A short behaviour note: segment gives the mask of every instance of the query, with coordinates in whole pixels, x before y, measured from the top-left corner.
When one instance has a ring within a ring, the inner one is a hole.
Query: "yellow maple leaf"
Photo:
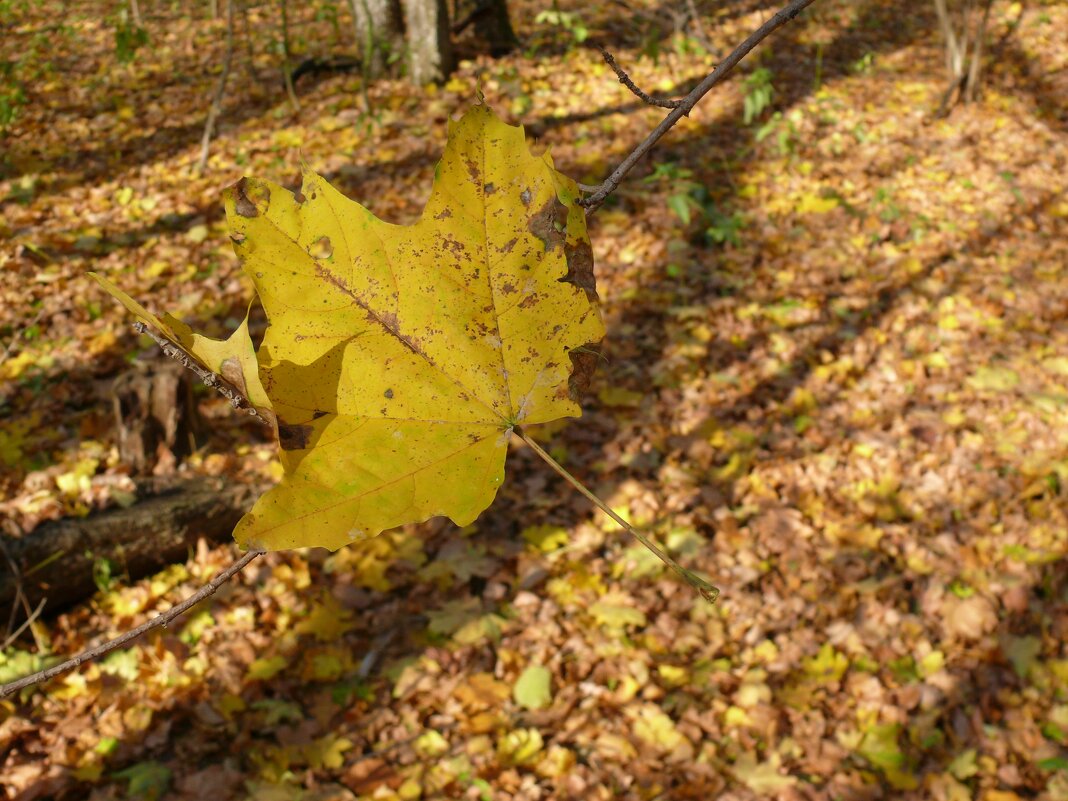
[[[333,641],[338,639],[353,628],[350,612],[340,605],[333,595],[327,593],[321,602],[313,604],[307,616],[295,626],[296,633],[311,634],[320,641]]]
[[[444,514],[463,527],[491,503],[502,480],[508,435],[514,426],[535,424],[582,413],[569,391],[575,363],[592,370],[593,355],[571,353],[604,336],[592,284],[592,258],[576,184],[556,171],[549,156],[532,156],[520,128],[508,126],[481,104],[450,125],[449,140],[422,218],[412,226],[387,225],[307,169],[297,196],[274,184],[246,179],[227,192],[226,205],[232,239],[270,320],[258,356],[260,377],[276,416],[285,476],[239,523],[234,535],[243,546],[271,549],[316,546],[335,549],[407,522]]]

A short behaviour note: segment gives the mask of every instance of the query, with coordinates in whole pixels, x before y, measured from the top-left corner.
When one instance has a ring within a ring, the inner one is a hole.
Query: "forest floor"
[[[1068,799],[1068,4],[994,3],[987,87],[981,102],[934,117],[944,86],[942,52],[931,8],[882,0],[819,0],[801,20],[785,27],[677,127],[590,223],[608,338],[583,416],[538,435],[566,466],[723,591],[710,607],[522,447],[514,448],[497,502],[467,529],[437,518],[340,551],[281,552],[264,557],[178,625],[0,705],[0,796],[10,799],[613,799]],[[220,191],[246,173],[292,185],[301,158],[387,221],[413,222],[427,196],[449,117],[474,102],[477,90],[575,179],[594,184],[663,116],[633,98],[574,32],[577,17],[646,88],[669,95],[698,79],[773,10],[756,2],[700,3],[706,45],[655,27],[655,4],[562,4],[572,28],[536,21],[537,4],[513,4],[524,52],[497,60],[471,55],[443,87],[415,88],[398,79],[375,82],[367,115],[358,75],[313,76],[299,81],[300,113],[290,109],[270,42],[278,21],[261,7],[239,31],[234,71],[207,172],[195,175],[202,124],[223,57],[223,21],[181,16],[177,5],[141,0],[150,42],[120,64],[112,16],[93,3],[0,3],[0,57],[20,61],[4,80],[22,80],[26,102],[0,142],[0,512],[23,527],[121,502],[127,472],[118,459],[108,386],[133,358],[155,348],[84,273],[99,270],[143,302],[221,336],[242,319],[250,294],[225,230]],[[109,581],[85,604],[38,622],[0,655],[2,681],[126,630],[183,598],[235,557],[228,547],[201,547],[191,560],[140,582]],[[258,426],[206,391],[199,399],[214,428],[209,444],[172,470],[258,482],[279,476],[273,445]],[[327,2],[295,12],[295,48],[319,53],[349,49],[345,17],[333,28]],[[743,98],[765,76],[772,84],[771,106],[745,125]]]

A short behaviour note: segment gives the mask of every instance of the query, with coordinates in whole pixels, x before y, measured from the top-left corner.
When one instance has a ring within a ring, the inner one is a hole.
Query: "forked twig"
[[[733,68],[767,36],[793,19],[816,0],[793,0],[778,11],[729,54],[720,64],[693,89],[615,169],[596,191],[579,202],[590,212],[599,207],[611,193],[615,191],[629,172],[683,116],[687,116],[697,103],[715,86],[722,81]]]
[[[22,689],[41,683],[90,661],[97,659],[123,646],[155,628],[165,626],[198,603],[214,594],[222,585],[264,552],[253,550],[246,553],[188,598],[165,612],[116,638],[89,649],[62,663],[6,684],[0,686],[0,700]]]
[[[154,331],[141,321],[133,323],[134,330],[138,333],[147,335],[154,340],[165,354],[196,374],[205,385],[213,388],[229,401],[234,409],[243,410],[267,426],[272,424],[249,402],[247,398],[216,373],[203,367],[196,359],[182,348]]]
[[[682,100],[676,100],[657,98],[649,95],[636,85],[626,72],[618,65],[613,55],[601,45],[597,44],[597,48],[601,53],[605,61],[613,70],[622,84],[646,104],[666,108],[676,108],[681,104]]]

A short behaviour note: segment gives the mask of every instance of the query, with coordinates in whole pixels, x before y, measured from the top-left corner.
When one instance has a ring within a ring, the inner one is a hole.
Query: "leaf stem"
[[[645,535],[626,521],[586,487],[562,466],[535,441],[519,427],[513,427],[512,432],[525,443],[544,461],[578,491],[618,524],[622,528],[631,534],[700,594],[710,603],[714,603],[718,597],[720,592],[718,588],[683,567]]]

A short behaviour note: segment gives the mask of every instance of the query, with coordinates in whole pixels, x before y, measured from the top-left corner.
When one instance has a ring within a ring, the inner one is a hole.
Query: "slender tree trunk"
[[[955,20],[946,0],[934,0],[940,30],[944,39],[946,63],[949,82],[936,115],[942,116],[957,102],[973,102],[977,97],[981,74],[983,48],[992,0],[979,0],[982,9],[979,14],[975,0],[964,0],[960,11],[959,20]]]
[[[287,0],[280,0],[282,34],[283,74],[284,83],[289,100],[294,112],[299,113],[301,109],[292,80],[291,63],[291,54],[289,38]]]
[[[975,38],[972,55],[970,61],[969,70],[964,89],[964,103],[973,102],[977,95],[981,76],[983,47],[992,4],[992,0],[986,0],[982,15]]]
[[[444,80],[453,68],[453,59],[448,12],[445,0],[403,0],[409,56],[409,75],[412,82],[421,85]]]
[[[131,20],[134,26],[138,28],[143,27],[141,14],[139,6],[138,0],[129,0],[129,5]]]
[[[201,142],[201,153],[197,168],[197,172],[203,172],[206,168],[208,162],[210,142],[213,135],[217,118],[221,112],[225,92],[232,65],[234,48],[234,4],[236,0],[227,0],[227,41],[223,67],[217,87],[210,106]]]

